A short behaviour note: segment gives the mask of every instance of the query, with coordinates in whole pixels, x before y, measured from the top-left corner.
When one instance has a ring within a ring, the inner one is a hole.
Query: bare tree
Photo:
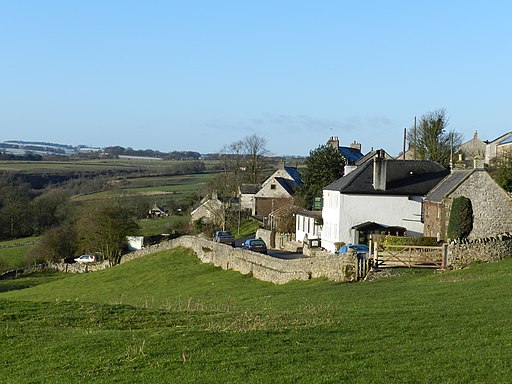
[[[462,142],[462,135],[453,131],[447,131],[448,124],[449,120],[444,109],[439,109],[432,112],[427,113],[420,118],[417,126],[409,131],[407,137],[411,148],[415,154],[415,158],[419,160],[430,160],[435,161],[448,168],[453,160],[451,155],[457,151]]]
[[[261,182],[262,172],[266,164],[268,151],[266,148],[266,139],[253,134],[223,147],[219,153],[219,157],[221,161],[223,171],[209,184],[207,192],[216,192],[221,196],[228,197],[232,197],[236,196],[239,186],[243,183],[257,184]]]
[[[266,162],[266,157],[269,152],[266,148],[267,143],[265,138],[253,134],[253,135],[245,137],[243,140],[246,157],[247,165],[247,170],[249,179],[249,183],[256,184],[260,182],[261,174]]]

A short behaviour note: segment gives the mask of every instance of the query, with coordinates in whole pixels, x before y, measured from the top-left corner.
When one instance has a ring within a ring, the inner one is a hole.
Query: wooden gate
[[[388,245],[375,242],[373,245],[372,254],[373,266],[377,268],[392,267],[427,268],[443,269],[446,267],[447,245],[439,246],[421,246],[399,245]]]

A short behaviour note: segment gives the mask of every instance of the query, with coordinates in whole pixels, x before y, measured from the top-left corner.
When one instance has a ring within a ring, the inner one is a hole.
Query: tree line
[[[120,146],[111,146],[103,148],[103,152],[114,156],[132,156],[147,157],[160,158],[170,160],[190,160],[197,159],[201,158],[201,154],[197,152],[193,151],[174,151],[166,153],[156,150],[146,149],[142,150],[138,150],[128,147],[127,148]]]

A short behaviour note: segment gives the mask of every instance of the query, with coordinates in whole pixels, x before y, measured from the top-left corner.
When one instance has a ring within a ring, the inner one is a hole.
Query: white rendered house
[[[366,243],[370,233],[376,233],[405,234],[412,236],[421,236],[423,232],[422,207],[423,199],[431,189],[435,186],[450,172],[436,162],[417,160],[387,160],[383,155],[383,151],[377,151],[376,157],[364,163],[348,174],[327,186],[323,190],[323,207],[322,212],[323,224],[321,241],[322,247],[333,253],[336,249],[336,243]]]

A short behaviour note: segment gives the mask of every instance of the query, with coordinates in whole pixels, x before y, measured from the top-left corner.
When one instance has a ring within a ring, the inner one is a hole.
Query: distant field
[[[24,266],[25,256],[30,249],[34,246],[34,243],[38,241],[41,237],[29,237],[31,238],[26,238],[0,242],[0,271],[5,270],[19,268]]]
[[[134,383],[509,383],[512,370],[512,335],[510,321],[512,269],[512,259],[497,263],[472,265],[466,269],[439,273],[429,271],[397,270],[393,276],[374,281],[345,284],[316,279],[277,286],[201,263],[188,251],[178,249],[148,256],[107,270],[79,275],[42,275],[0,282],[0,373],[3,383],[69,383],[73,382]]]
[[[162,234],[167,233],[171,230],[178,225],[190,221],[190,216],[171,216],[167,217],[158,218],[150,219],[145,219],[138,221],[141,229],[141,235],[146,236],[153,236]]]
[[[138,196],[147,200],[159,203],[158,196],[162,196],[163,200],[175,199],[173,200],[181,201],[187,198],[192,194],[201,193],[206,186],[209,180],[216,176],[212,173],[202,174],[182,175],[163,177],[157,177],[153,178],[149,177],[123,179],[118,181],[113,189],[106,191],[76,196],[72,199],[77,202],[81,202],[109,198],[127,196]]]
[[[107,159],[103,160],[88,160],[66,161],[59,162],[35,161],[31,162],[27,161],[0,161],[0,170],[6,171],[25,172],[33,172],[37,173],[46,172],[73,171],[91,171],[114,170],[135,170],[140,169],[158,173],[164,172],[169,168],[188,162],[177,160],[152,160],[130,159]],[[219,162],[210,160],[202,162],[206,165],[207,170],[212,169],[218,166]]]

